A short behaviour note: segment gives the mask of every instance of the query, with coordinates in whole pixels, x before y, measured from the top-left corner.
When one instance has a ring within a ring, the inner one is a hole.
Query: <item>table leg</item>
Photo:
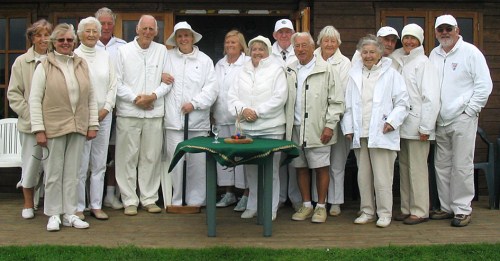
[[[206,169],[207,173],[206,180],[206,199],[207,197],[206,206],[206,215],[208,230],[208,237],[216,237],[216,191],[217,193],[216,181],[217,177],[216,162],[212,155],[210,153],[206,153]]]
[[[261,226],[264,222],[263,223],[264,217],[264,210],[263,212],[264,206],[264,181],[265,167],[265,163],[260,163],[262,164],[258,164],[258,177],[257,206],[257,211],[258,209],[257,216],[257,223]]]
[[[266,237],[270,237],[272,234],[272,206],[273,184],[273,153],[266,157],[265,162],[264,171],[264,184],[263,195],[264,193],[263,208],[264,228],[263,235]]]

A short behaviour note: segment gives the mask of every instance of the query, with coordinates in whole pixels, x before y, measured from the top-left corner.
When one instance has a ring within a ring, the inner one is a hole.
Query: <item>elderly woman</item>
[[[212,109],[212,116],[216,125],[220,126],[220,131],[219,135],[223,137],[228,137],[235,133],[235,125],[236,117],[230,114],[227,102],[227,94],[231,84],[241,71],[245,63],[251,59],[246,55],[248,48],[245,39],[242,33],[236,30],[231,30],[226,34],[224,44],[224,57],[218,61],[215,67],[215,72],[219,89],[219,93],[216,101]],[[235,203],[237,200],[232,188],[235,186],[241,189],[245,189],[244,194],[234,209],[236,211],[245,211],[248,198],[248,189],[245,180],[243,169],[241,165],[234,168],[225,168],[217,163],[218,181],[218,185],[225,187],[226,192],[221,199],[216,205],[218,207],[226,207]]]
[[[166,129],[165,134],[165,139],[167,150],[167,161],[170,165],[177,144],[184,140],[184,131],[188,133],[188,138],[206,136],[210,128],[210,108],[217,98],[218,92],[213,61],[195,45],[203,36],[193,30],[187,22],[179,22],[174,26],[174,30],[165,43],[176,47],[168,51],[167,64],[167,70],[175,80],[169,92],[165,97],[165,113],[164,124]],[[201,154],[188,154],[186,180],[183,182],[182,166],[178,165],[171,173],[172,184],[173,188],[172,205],[182,205],[182,183],[186,182],[186,193],[185,198],[187,205],[196,206],[206,205],[206,179],[205,156]],[[184,130],[184,121],[188,116],[188,129]]]
[[[401,150],[399,154],[401,209],[401,213],[395,216],[395,220],[402,221],[406,224],[417,224],[427,221],[429,216],[429,193],[427,160],[430,147],[430,140],[435,140],[435,127],[440,105],[440,89],[438,77],[438,72],[425,54],[422,44],[424,39],[424,30],[416,24],[407,24],[401,32],[403,47],[393,52],[393,65],[396,64],[397,69],[404,77],[409,97],[410,111],[400,130],[401,140]]]
[[[384,49],[383,44],[373,35],[369,35],[360,39],[356,48],[361,53],[362,60],[355,63],[349,73],[349,79],[346,91],[346,109],[342,123],[343,131],[347,138],[353,142],[353,148],[356,156],[358,168],[358,183],[360,194],[360,204],[361,215],[355,219],[354,224],[365,224],[374,221],[378,214],[377,227],[387,227],[391,223],[393,199],[392,194],[392,189],[394,170],[394,164],[400,145],[399,128],[408,114],[408,96],[403,78],[398,72],[391,67],[392,60],[382,56]]]
[[[82,163],[79,174],[77,215],[83,220],[84,218],[83,212],[86,206],[85,186],[87,178],[87,173],[90,165],[91,169],[90,180],[89,201],[90,214],[98,219],[104,220],[109,219],[107,215],[102,209],[102,203],[108,148],[112,117],[112,111],[115,103],[116,91],[116,79],[113,65],[108,53],[106,51],[96,49],[96,44],[99,39],[101,32],[101,24],[95,17],[88,17],[81,20],[78,26],[77,34],[81,42],[80,46],[75,50],[75,54],[83,58],[88,64],[91,82],[97,103],[99,124],[100,126],[98,134],[96,138],[85,143],[82,158]]]
[[[62,225],[78,228],[88,228],[89,224],[75,215],[77,208],[77,179],[81,164],[82,153],[86,139],[90,140],[96,137],[98,128],[97,104],[94,95],[94,91],[91,85],[87,63],[73,52],[76,41],[76,36],[72,25],[63,23],[56,26],[50,37],[50,41],[48,57],[36,69],[33,76],[30,100],[31,126],[38,145],[46,147],[48,151],[45,163],[45,184],[44,213],[50,217],[47,226],[47,231],[59,231],[61,222],[60,215],[63,214]]]
[[[38,203],[38,198],[34,200],[34,187],[39,183],[41,170],[42,148],[36,145],[35,135],[31,134],[31,128],[29,106],[29,99],[31,88],[32,77],[36,67],[37,63],[46,58],[48,47],[48,40],[53,26],[43,18],[33,24],[27,29],[26,36],[31,45],[27,52],[16,59],[12,67],[12,72],[7,92],[7,97],[11,108],[18,116],[18,121],[17,125],[20,135],[22,162],[22,171],[21,180],[18,185],[22,186],[24,201],[24,206],[22,212],[22,217],[26,219],[34,218],[35,203]]]
[[[235,108],[242,113],[242,122],[240,122],[243,133],[247,136],[254,138],[259,138],[282,139],[285,132],[285,115],[284,108],[287,98],[287,88],[285,74],[283,68],[274,62],[274,58],[268,58],[272,48],[269,39],[262,36],[258,36],[249,41],[249,45],[251,61],[246,62],[241,72],[229,89],[228,98],[228,108]],[[248,199],[247,209],[242,213],[241,218],[251,218],[255,216],[257,212],[257,166],[253,165],[245,165],[245,173],[250,191]],[[272,208],[272,219],[275,220],[278,207],[280,186],[279,181],[279,164],[280,154],[275,152],[273,162],[273,185]],[[237,116],[235,109],[229,110],[233,116]]]
[[[335,131],[338,135],[337,143],[331,146],[330,161],[330,181],[328,191],[327,202],[331,204],[329,214],[332,216],[336,216],[340,215],[341,211],[340,205],[344,203],[344,184],[345,166],[350,150],[350,142],[345,139],[339,123]],[[342,42],[338,30],[334,27],[330,25],[324,27],[319,33],[317,41],[318,48],[314,52],[315,56],[324,60],[331,64],[340,76],[341,86],[344,93],[347,85],[349,68],[351,68],[351,63],[349,59],[341,53],[339,48]],[[317,202],[317,196],[316,189],[313,185],[314,198]],[[317,177],[313,174],[313,181]]]

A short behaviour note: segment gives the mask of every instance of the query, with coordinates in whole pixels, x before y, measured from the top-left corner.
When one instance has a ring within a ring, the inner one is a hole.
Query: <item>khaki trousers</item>
[[[162,117],[154,118],[139,118],[117,117],[115,158],[116,178],[121,194],[122,201],[125,206],[138,206],[140,202],[143,206],[155,203],[158,199],[158,192],[160,184],[160,159],[163,140]],[[137,183],[139,187],[139,198],[136,191],[137,187]]]
[[[417,216],[421,218],[427,218],[429,215],[429,191],[428,170],[427,161],[430,145],[430,141],[425,141],[405,139],[401,139],[401,149],[399,155],[400,179],[401,212],[404,214],[409,214]]]
[[[368,148],[368,142],[367,138],[360,138],[361,147],[353,150],[357,159],[358,171],[358,183],[360,194],[360,210],[365,213],[371,215],[375,215],[375,210],[379,218],[384,217],[392,217],[392,207],[393,203],[392,190],[394,170],[394,163],[397,155],[396,151],[386,149]]]

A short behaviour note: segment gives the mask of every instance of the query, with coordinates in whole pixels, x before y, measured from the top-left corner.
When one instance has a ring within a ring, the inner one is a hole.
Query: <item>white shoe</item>
[[[119,200],[119,199],[113,196],[109,197],[105,197],[104,202],[103,200],[103,205],[106,207],[112,208],[116,210],[123,209],[123,205]]]
[[[372,215],[367,214],[363,212],[359,217],[355,219],[354,223],[357,224],[365,224],[376,221],[375,220],[375,217]]]
[[[258,211],[254,210],[247,209],[242,213],[241,218],[245,219],[249,219],[255,217],[257,213],[257,212]]]
[[[391,222],[391,217],[381,217],[377,220],[376,225],[378,227],[384,228],[389,226]]]
[[[330,208],[329,213],[332,216],[339,216],[341,213],[340,205],[338,204],[332,204]]]
[[[237,201],[235,196],[233,193],[229,193],[229,192],[225,194],[224,195],[219,202],[216,203],[216,207],[226,207],[236,203]]]
[[[85,229],[89,227],[89,223],[86,222],[81,220],[78,216],[74,215],[69,215],[65,214],[63,217],[63,219],[62,223],[64,226],[73,227],[81,229]]]
[[[247,206],[248,198],[248,196],[243,195],[239,201],[238,202],[234,209],[234,211],[241,212],[245,211]]]
[[[296,213],[303,205],[303,203],[301,202],[297,202],[299,203],[294,203],[292,204],[293,208],[295,211]]]
[[[60,226],[61,222],[59,215],[54,215],[50,217],[47,226],[47,231],[51,232],[54,231],[58,231],[60,230]]]
[[[277,213],[276,212],[272,212],[272,221],[275,221],[277,217]]]
[[[34,209],[32,208],[26,208],[22,210],[22,217],[25,219],[30,219],[34,218]]]

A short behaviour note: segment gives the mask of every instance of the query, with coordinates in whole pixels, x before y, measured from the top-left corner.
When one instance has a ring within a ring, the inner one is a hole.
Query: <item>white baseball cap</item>
[[[443,24],[447,24],[452,26],[456,26],[458,25],[456,20],[452,15],[446,14],[444,15],[442,15],[436,18],[435,27],[436,28],[441,25]]]
[[[280,19],[282,20],[278,20],[275,24],[274,32],[276,32],[281,29],[283,28],[287,28],[292,30],[293,32],[294,30],[294,28],[292,22],[288,19]]]
[[[175,35],[176,31],[180,29],[186,29],[190,30],[193,34],[194,39],[193,44],[194,44],[201,40],[202,36],[202,35],[193,30],[189,24],[187,22],[183,21],[182,22],[178,22],[174,27],[174,29],[172,33],[166,41],[165,44],[167,45],[176,46]]]
[[[403,37],[407,35],[409,35],[413,36],[419,40],[420,44],[423,44],[424,36],[424,32],[422,28],[419,25],[413,23],[406,25],[402,30],[401,37]]]
[[[385,27],[381,27],[377,32],[377,37],[384,37],[390,35],[395,35],[398,39],[400,38],[397,31],[393,28],[389,26],[383,26]]]

